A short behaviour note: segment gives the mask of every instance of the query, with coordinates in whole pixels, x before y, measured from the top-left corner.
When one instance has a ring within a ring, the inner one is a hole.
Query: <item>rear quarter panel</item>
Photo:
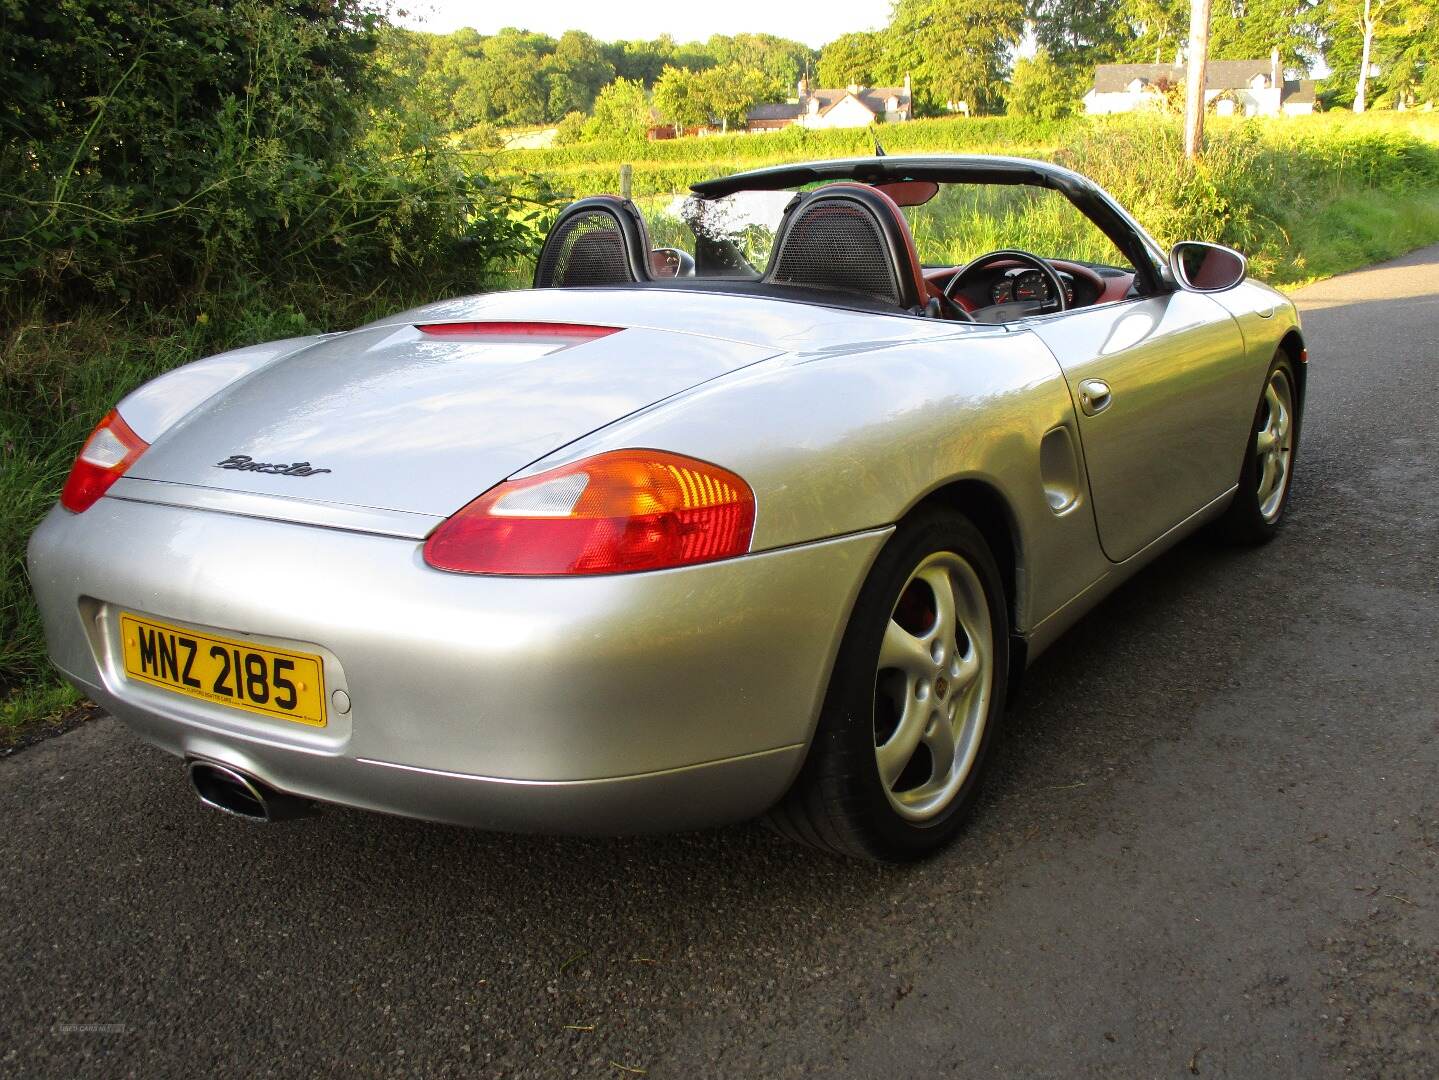
[[[993,329],[957,330],[949,335],[845,355],[788,354],[726,377],[586,437],[524,470],[526,476],[607,449],[650,446],[685,453],[735,470],[753,486],[758,504],[754,550],[770,550],[897,522],[925,496],[956,480],[978,480],[997,491],[1009,506],[1018,549],[1017,629],[1025,630],[1098,579],[1106,572],[1081,471],[1079,499],[1058,514],[1051,507],[1042,482],[1039,447],[1046,432],[1064,426],[1077,449],[1079,442],[1070,395],[1056,361],[1032,334]]]
[[[216,394],[245,377],[299,351],[335,335],[316,335],[278,340],[233,350],[188,363],[148,381],[123,398],[117,408],[131,429],[148,443],[153,443],[167,430]]]

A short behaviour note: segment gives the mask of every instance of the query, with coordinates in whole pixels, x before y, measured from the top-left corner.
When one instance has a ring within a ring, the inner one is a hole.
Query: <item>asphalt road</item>
[[[1036,665],[1012,715],[974,825],[948,854],[923,866],[891,869],[840,862],[791,846],[755,825],[680,837],[610,841],[495,836],[337,810],[297,823],[260,829],[198,809],[175,763],[104,718],[0,763],[0,1075],[311,1075],[682,1077],[913,1075],[1103,1077],[1435,1076],[1439,1071],[1439,524],[1439,246],[1302,293],[1312,357],[1308,425],[1290,520],[1269,549],[1236,553],[1191,541],[1149,568]]]

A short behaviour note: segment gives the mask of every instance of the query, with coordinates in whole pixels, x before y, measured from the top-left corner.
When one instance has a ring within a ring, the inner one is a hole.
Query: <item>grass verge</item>
[[[0,758],[41,739],[69,730],[99,710],[83,700],[75,689],[61,682],[37,680],[14,691],[0,703]]]
[[[1291,223],[1294,257],[1280,286],[1288,289],[1387,260],[1439,241],[1439,191],[1424,191],[1411,194],[1371,193],[1340,196]]]

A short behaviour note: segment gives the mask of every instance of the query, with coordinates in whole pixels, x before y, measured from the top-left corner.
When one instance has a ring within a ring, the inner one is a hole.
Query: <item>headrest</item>
[[[903,309],[914,309],[923,303],[918,269],[906,223],[892,199],[865,184],[833,184],[802,195],[790,208],[778,230],[765,280],[777,283],[862,293]]]
[[[614,196],[596,196],[577,201],[562,211],[550,231],[539,256],[534,281],[535,288],[631,284],[648,279],[649,243],[644,221],[633,203]]]

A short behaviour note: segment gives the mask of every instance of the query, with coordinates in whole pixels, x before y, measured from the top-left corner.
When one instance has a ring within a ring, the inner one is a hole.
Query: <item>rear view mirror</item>
[[[1170,253],[1169,260],[1171,271],[1176,281],[1186,290],[1209,293],[1229,290],[1244,281],[1247,270],[1247,261],[1243,255],[1225,246],[1195,241],[1186,241],[1175,245]]]

